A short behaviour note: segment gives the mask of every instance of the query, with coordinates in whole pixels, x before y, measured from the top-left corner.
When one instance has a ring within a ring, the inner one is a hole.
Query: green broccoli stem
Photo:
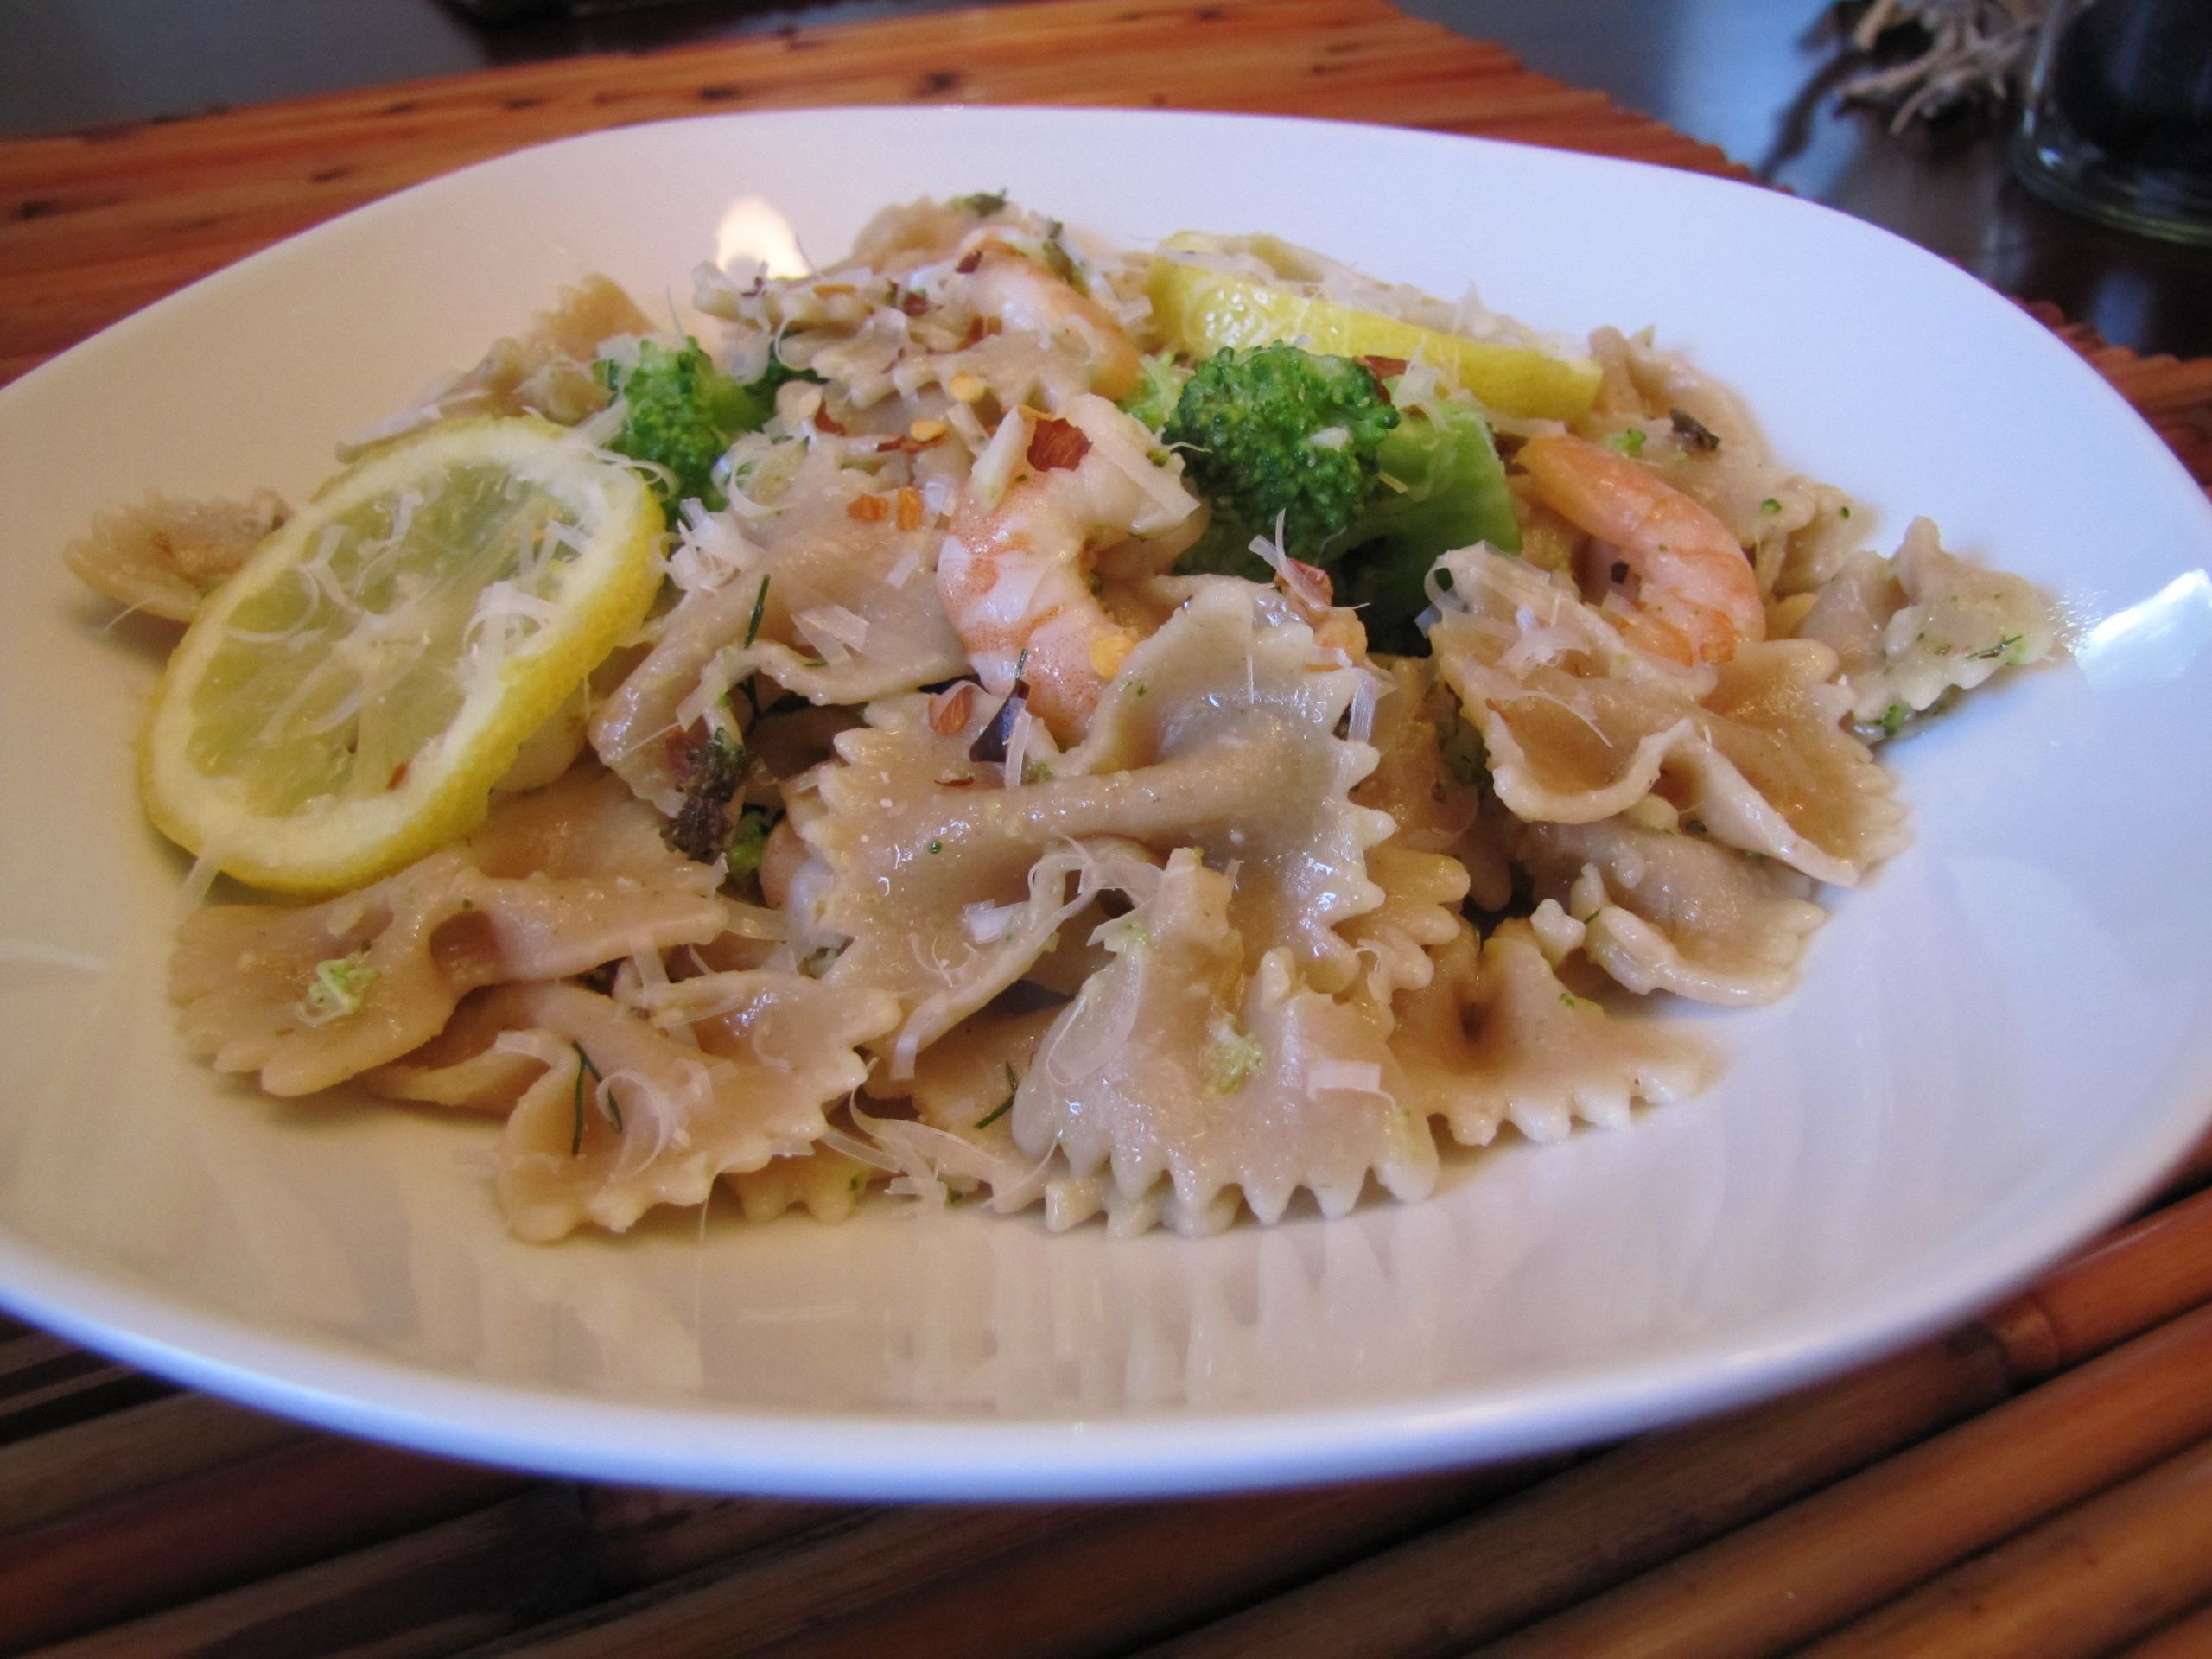
[[[1382,441],[1376,457],[1382,478],[1329,556],[1338,603],[1361,607],[1372,650],[1421,655],[1427,646],[1414,620],[1427,606],[1426,576],[1441,553],[1484,540],[1501,551],[1517,552],[1522,543],[1503,468],[1487,423],[1476,408],[1446,403],[1433,411],[1411,411]]]

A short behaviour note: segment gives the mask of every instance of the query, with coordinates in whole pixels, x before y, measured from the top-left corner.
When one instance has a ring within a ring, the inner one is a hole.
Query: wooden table
[[[1706,1659],[1968,1653],[2039,1659],[2212,1654],[2212,1142],[2140,1219],[1964,1330],[1800,1395],[1579,1459],[1294,1494],[1172,1503],[917,1510],[710,1499],[526,1478],[343,1440],[182,1391],[0,1319],[0,1649],[99,1655],[878,1655],[1408,1659],[1477,1651],[1531,1659]],[[1070,1],[779,35],[636,58],[574,60],[142,127],[0,144],[0,378],[10,378],[184,282],[345,208],[458,165],[557,135],[709,110],[946,99],[1277,111],[1480,133],[1726,174],[1741,172],[1718,152],[1372,0]],[[2200,478],[2212,483],[2212,360],[2145,359],[2110,347],[2039,310],[2140,407]]]

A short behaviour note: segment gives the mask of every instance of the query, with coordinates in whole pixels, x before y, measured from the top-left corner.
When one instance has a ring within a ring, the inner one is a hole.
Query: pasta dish
[[[67,557],[103,593],[186,625],[149,715],[140,773],[154,823],[198,857],[169,985],[188,1046],[279,1096],[351,1089],[499,1120],[496,1196],[517,1236],[543,1241],[733,1192],[747,1217],[844,1217],[871,1194],[1188,1234],[1433,1189],[1444,1145],[1554,1140],[1704,1087],[1713,1058],[1647,1000],[1760,1005],[1791,990],[1830,887],[1849,888],[1906,843],[1905,811],[1878,752],[1969,690],[2057,650],[2050,607],[2028,583],[1948,551],[1924,518],[1880,552],[1855,501],[1775,459],[1738,398],[1645,333],[1554,340],[1465,300],[1441,302],[1267,237],[1189,235],[1123,250],[989,194],[885,209],[841,262],[802,277],[702,267],[698,336],[663,328],[598,276],[341,454],[347,469],[307,503],[147,501],[102,515]]]

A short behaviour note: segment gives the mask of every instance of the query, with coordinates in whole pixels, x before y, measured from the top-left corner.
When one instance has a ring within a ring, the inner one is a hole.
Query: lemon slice
[[[1325,299],[1294,277],[1279,283],[1172,257],[1155,257],[1147,276],[1154,322],[1169,348],[1202,358],[1228,346],[1246,347],[1293,339],[1313,351],[1346,356],[1419,357],[1495,411],[1511,416],[1567,420],[1588,412],[1596,397],[1601,372],[1593,359],[1564,359],[1531,350],[1474,340]],[[1242,238],[1247,249],[1267,257],[1271,246],[1286,257],[1268,262],[1295,270],[1295,251],[1265,238]]]
[[[548,422],[524,417],[448,422],[378,450],[326,486],[207,601],[171,658],[155,696],[141,751],[141,792],[162,832],[241,880],[289,893],[322,893],[371,881],[473,829],[484,817],[492,785],[594,666],[641,621],[658,583],[655,551],[664,524],[658,501],[635,473]]]

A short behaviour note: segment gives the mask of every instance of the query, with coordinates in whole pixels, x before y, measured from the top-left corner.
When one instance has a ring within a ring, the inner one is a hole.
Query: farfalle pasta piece
[[[838,1146],[818,1143],[804,1153],[778,1156],[754,1170],[724,1173],[721,1183],[736,1197],[744,1219],[755,1224],[773,1220],[792,1209],[803,1210],[816,1221],[834,1225],[849,1218],[872,1186],[882,1184],[887,1173],[877,1164],[857,1157]],[[831,1134],[850,1133],[841,1112],[830,1117]]]
[[[487,1053],[534,1063],[514,1098],[495,1164],[495,1185],[512,1230],[526,1240],[549,1242],[587,1224],[623,1232],[654,1206],[702,1205],[717,1179],[807,1151],[829,1131],[824,1109],[857,1088],[868,1067],[854,1049],[893,1014],[885,999],[842,995],[795,973],[741,972],[710,976],[714,1010],[681,1022],[682,1036],[609,997],[567,983],[508,984],[477,994],[431,1046],[364,1079],[376,1091],[402,1098],[446,1100],[457,1074],[484,1088]]]
[[[1252,957],[1284,945],[1313,983],[1332,992],[1351,982],[1357,956],[1338,926],[1380,906],[1382,893],[1363,872],[1364,854],[1396,829],[1388,812],[1354,804],[1351,792],[1374,768],[1378,755],[1371,744],[1335,735],[1370,671],[1317,646],[1312,628],[1288,618],[1262,626],[1251,584],[1218,581],[1203,584],[1160,630],[1137,647],[1106,692],[1084,740],[1055,768],[1090,774],[1117,798],[1111,808],[1128,820],[1115,829],[1162,850],[1192,843],[1238,869],[1231,914]]]
[[[903,528],[897,510],[873,494],[872,475],[824,461],[818,479],[796,480],[782,492],[790,506],[771,508],[747,524],[737,565],[713,572],[718,584],[688,590],[664,620],[659,639],[595,712],[589,732],[594,750],[643,798],[671,814],[681,800],[680,759],[687,734],[700,723],[735,717],[716,712],[727,693],[757,671],[817,704],[860,703],[965,673],[968,659],[946,619],[932,575],[942,532],[915,513]],[[854,504],[874,499],[880,510],[874,517],[854,517]]]
[[[665,847],[656,815],[606,773],[586,770],[543,791],[505,801],[475,835],[368,887],[315,906],[217,906],[200,909],[184,920],[170,967],[170,991],[187,1046],[225,1071],[259,1071],[262,1087],[283,1096],[313,1092],[397,1058],[436,1035],[467,991],[501,982],[563,977],[632,953],[711,941],[725,931],[726,915],[712,873]],[[339,997],[315,997],[319,968],[341,963]]]
[[[907,1076],[915,1053],[1027,971],[1052,937],[1103,886],[1142,895],[1153,876],[1150,857],[1194,842],[1238,870],[1231,914],[1254,955],[1282,944],[1317,984],[1332,990],[1351,982],[1359,957],[1336,925],[1380,905],[1382,891],[1364,874],[1364,852],[1390,832],[1389,815],[1351,804],[1347,792],[1373,764],[1373,749],[1332,734],[1355,690],[1357,671],[1318,654],[1304,624],[1257,627],[1249,598],[1230,585],[1205,588],[1133,653],[1108,691],[1084,742],[1027,781],[998,787],[967,756],[976,734],[995,712],[982,699],[957,730],[938,732],[921,698],[875,703],[868,727],[836,740],[841,762],[818,774],[823,810],[798,830],[832,876],[818,910],[822,924],[851,941],[830,977],[891,990],[911,1012],[893,1051],[892,1076]]]
[[[1507,1122],[1535,1141],[1564,1139],[1576,1117],[1605,1128],[1625,1125],[1636,1100],[1662,1105],[1698,1091],[1711,1070],[1703,1050],[1679,1033],[1611,1017],[1599,1004],[1574,995],[1561,982],[1526,923],[1508,922],[1479,945],[1469,927],[1440,953],[1431,984],[1398,998],[1392,1049],[1406,1079],[1408,1104],[1445,1122],[1455,1140],[1470,1146],[1487,1145]]]
[[[1800,637],[1821,642],[1836,652],[1851,697],[1850,715],[1863,723],[1894,728],[1910,715],[1925,711],[1949,690],[1973,690],[2004,667],[2024,665],[2046,659],[2058,645],[2056,619],[2043,595],[2021,577],[1978,565],[1944,550],[1932,521],[1915,518],[1892,561],[1864,550],[1853,556],[1821,591],[1797,628]]]
[[[552,306],[535,316],[523,334],[497,340],[477,364],[429,389],[410,408],[339,445],[339,458],[350,462],[377,444],[421,429],[436,421],[466,416],[537,414],[564,425],[574,425],[607,405],[611,392],[594,370],[601,348],[612,340],[649,333],[651,321],[620,285],[606,276],[594,274],[561,291]]]
[[[1412,1201],[1431,1191],[1437,1169],[1434,1143],[1423,1121],[1402,1103],[1404,1084],[1388,1047],[1389,1014],[1371,1003],[1334,999],[1302,983],[1287,949],[1272,950],[1248,973],[1246,944],[1231,922],[1231,882],[1186,849],[1172,855],[1155,894],[1109,929],[1116,959],[1053,1023],[1014,1099],[1014,1139],[1025,1153],[1040,1159],[1058,1147],[1077,1183],[1106,1173],[1122,1198],[1137,1202],[1164,1181],[1161,1219],[1184,1234],[1214,1231],[1234,1217],[1237,1193],[1263,1223],[1278,1219],[1297,1189],[1311,1190],[1326,1215],[1342,1215],[1353,1205],[1370,1171],[1395,1195]]]
[[[226,579],[289,514],[283,500],[271,491],[261,490],[242,503],[226,500],[191,501],[154,493],[136,505],[111,509],[95,516],[86,535],[70,543],[63,555],[69,569],[93,588],[134,610],[178,621],[190,621],[204,597]]]
[[[1618,819],[1585,825],[1540,824],[1527,829],[1520,849],[1540,897],[1556,900],[1582,925],[1581,947],[1590,959],[1627,988],[1643,995],[1662,989],[1711,1004],[1748,1005],[1773,1002],[1792,988],[1807,940],[1826,915],[1810,898],[1815,885],[1798,872],[1678,830],[1668,832]]]
[[[1590,823],[1617,815],[1656,789],[1731,845],[1782,860],[1817,880],[1847,885],[1907,842],[1893,781],[1842,723],[1853,699],[1834,680],[1835,653],[1810,639],[1744,643],[1728,662],[1687,669],[1665,663],[1629,645],[1603,614],[1541,571],[1479,548],[1446,556],[1452,602],[1430,633],[1440,668],[1484,739],[1498,800],[1524,822]]]
[[[1368,849],[1367,874],[1384,893],[1381,905],[1342,924],[1338,931],[1370,963],[1366,981],[1370,994],[1386,1004],[1395,990],[1426,984],[1431,972],[1430,949],[1447,944],[1456,932],[1459,905],[1474,891],[1478,901],[1493,907],[1507,902],[1511,880],[1504,849],[1482,814],[1480,790],[1452,772],[1441,752],[1438,720],[1459,722],[1458,707],[1448,690],[1437,689],[1428,661],[1402,658],[1394,662],[1374,716],[1370,740],[1379,753],[1376,766],[1351,793],[1355,804],[1389,813],[1396,830],[1390,838]]]

